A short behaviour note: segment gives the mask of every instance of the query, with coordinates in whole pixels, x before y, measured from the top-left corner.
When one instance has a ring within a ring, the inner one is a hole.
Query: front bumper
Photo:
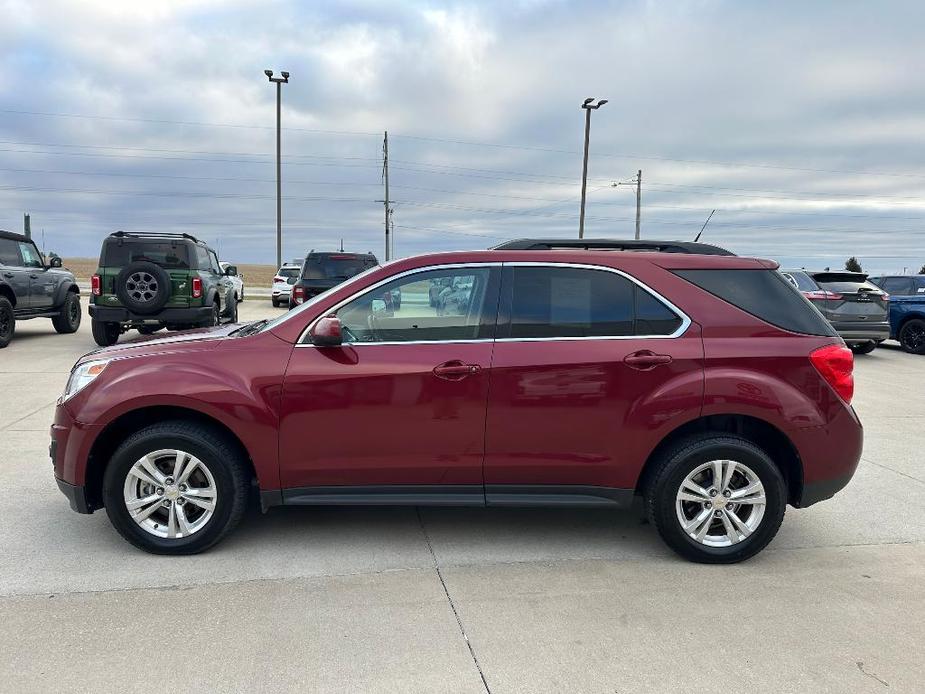
[[[88,502],[86,495],[86,488],[82,485],[72,485],[60,479],[55,478],[59,488],[67,498],[72,510],[82,514],[89,514],[93,511]]]
[[[889,339],[890,335],[890,326],[888,322],[875,322],[854,321],[850,322],[837,322],[831,323],[839,335],[847,342],[864,341],[868,341],[873,340],[877,341]]]
[[[90,304],[89,309],[90,317],[100,322],[135,323],[155,322],[164,323],[197,323],[209,321],[212,316],[212,306],[175,308],[166,308],[154,314],[137,314],[121,307],[106,307]]]

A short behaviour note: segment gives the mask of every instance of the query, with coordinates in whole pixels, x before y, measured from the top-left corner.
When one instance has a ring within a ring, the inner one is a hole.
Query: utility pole
[[[641,202],[641,187],[642,171],[640,168],[637,173],[636,184],[636,208],[635,231],[635,239],[640,240],[640,224]]]
[[[578,238],[583,238],[584,234],[584,227],[586,194],[587,176],[589,149],[589,139],[591,110],[596,110],[608,102],[607,100],[601,100],[596,104],[592,104],[596,99],[592,97],[584,100],[581,108],[586,110],[584,141],[583,168],[582,176],[581,197],[579,227]]]
[[[24,213],[24,234],[26,238],[31,238],[31,218],[29,213]]]
[[[384,207],[385,211],[384,215],[385,229],[385,260],[389,261],[391,256],[390,235],[390,220],[391,212],[390,208],[389,189],[388,150],[388,135],[386,130],[384,134],[383,151],[383,170],[384,192]]]
[[[267,69],[263,72],[268,77],[269,81],[276,84],[276,168],[277,190],[277,267],[282,266],[282,244],[281,221],[281,85],[288,82],[290,73],[286,71],[281,71],[281,77],[275,78],[272,70]]]

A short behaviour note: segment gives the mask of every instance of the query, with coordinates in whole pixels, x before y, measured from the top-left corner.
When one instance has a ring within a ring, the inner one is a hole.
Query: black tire
[[[688,560],[701,563],[720,564],[734,563],[750,558],[760,551],[774,538],[783,520],[787,499],[786,485],[779,469],[765,452],[747,439],[734,435],[715,432],[702,434],[683,440],[666,450],[657,460],[645,492],[646,507],[650,521],[655,525],[664,541],[677,553]],[[685,532],[678,517],[677,495],[686,477],[698,467],[713,460],[730,460],[748,466],[763,484],[766,501],[764,514],[757,526],[747,538],[725,547],[713,547],[702,544]]]
[[[274,297],[271,300],[273,307],[278,308],[281,304],[280,300]]]
[[[230,304],[228,322],[234,324],[238,322],[238,301],[236,297],[235,297]]]
[[[75,292],[68,292],[60,310],[59,315],[52,318],[53,326],[58,333],[65,334],[73,333],[77,331],[81,323],[82,313],[79,295]]]
[[[870,341],[865,343],[855,344],[850,347],[854,354],[867,354],[873,351],[878,346],[878,342],[874,341]]]
[[[128,264],[117,276],[115,283],[116,293],[123,306],[133,312],[142,315],[148,315],[156,313],[161,310],[168,300],[171,292],[171,281],[166,271],[154,263],[145,261],[139,261]]]
[[[116,343],[121,333],[121,328],[119,323],[96,321],[98,320],[91,320],[91,327],[94,340],[100,346],[110,346]]]
[[[202,552],[219,542],[239,523],[246,509],[250,482],[249,467],[240,450],[220,432],[206,425],[182,420],[174,420],[151,425],[129,436],[114,453],[105,471],[103,481],[103,500],[107,514],[116,530],[130,543],[141,549],[154,554],[187,555]],[[198,458],[209,470],[215,482],[215,508],[212,516],[201,529],[186,537],[178,538],[162,538],[148,532],[132,519],[126,507],[124,493],[126,479],[132,467],[143,456],[162,449],[181,450]]]
[[[0,349],[7,347],[10,343],[15,332],[15,316],[12,305],[8,298],[4,296],[0,296]]]
[[[907,352],[920,355],[925,354],[925,320],[919,319],[912,319],[904,323],[901,329],[898,337],[902,349]]]
[[[202,327],[214,327],[220,325],[221,319],[221,308],[217,299],[214,299],[212,307],[212,312],[210,318],[205,321],[202,325]]]
[[[143,335],[150,335],[155,333],[160,330],[163,326],[159,325],[155,325],[149,326],[145,325],[137,328],[138,332]]]

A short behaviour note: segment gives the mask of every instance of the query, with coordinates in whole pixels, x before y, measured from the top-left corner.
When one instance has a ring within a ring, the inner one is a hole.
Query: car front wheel
[[[919,319],[912,319],[903,324],[899,336],[899,341],[903,349],[907,352],[914,354],[925,354],[925,320]]]
[[[648,515],[665,542],[682,557],[700,563],[733,563],[750,558],[763,549],[775,536],[783,519],[787,499],[785,482],[776,465],[762,449],[742,437],[714,432],[690,438],[666,451],[658,460],[646,493]]]
[[[217,543],[237,525],[244,513],[248,494],[247,464],[236,447],[216,430],[197,423],[181,421],[169,421],[147,427],[130,436],[115,452],[104,474],[103,497],[107,513],[115,529],[133,545],[151,553],[183,555],[201,552]]]
[[[12,339],[15,329],[15,316],[12,304],[6,297],[0,295],[0,348],[4,348],[8,346]]]

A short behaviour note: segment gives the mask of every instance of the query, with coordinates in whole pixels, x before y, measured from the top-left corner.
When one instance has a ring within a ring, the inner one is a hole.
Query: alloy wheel
[[[902,336],[906,345],[910,351],[917,352],[925,348],[925,325],[911,324],[904,327]]]
[[[189,453],[174,449],[164,449],[151,452],[138,459],[126,475],[123,491],[125,505],[131,519],[149,534],[162,538],[176,539],[188,537],[201,530],[213,516],[217,500],[217,487],[214,477],[206,464]]]
[[[159,289],[158,280],[148,272],[140,271],[131,274],[127,279],[125,287],[127,292],[134,300],[144,303],[152,301],[155,297]]]
[[[678,520],[684,532],[697,543],[710,547],[728,547],[744,541],[757,530],[764,516],[767,503],[764,486],[755,472],[745,464],[730,460],[714,460],[700,465],[687,475],[681,484],[676,496],[676,510]]]

